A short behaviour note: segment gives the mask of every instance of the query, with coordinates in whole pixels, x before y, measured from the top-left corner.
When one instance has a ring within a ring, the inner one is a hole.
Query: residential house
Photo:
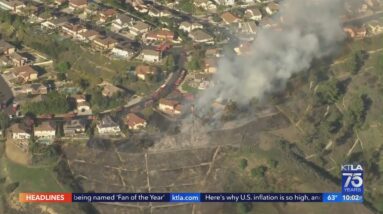
[[[22,151],[27,152],[29,148],[29,144],[30,142],[31,136],[30,132],[26,129],[24,125],[19,123],[15,123],[17,124],[13,124],[10,128],[10,132],[12,136],[12,142],[22,150]]]
[[[93,44],[97,49],[104,50],[110,50],[114,48],[117,44],[117,41],[114,39],[110,37],[99,37],[93,40]]]
[[[83,9],[87,8],[88,2],[88,0],[69,0],[69,8],[74,9],[72,10],[79,9]]]
[[[28,60],[26,57],[20,55],[19,53],[15,52],[11,54],[10,53],[9,58],[12,62],[13,66],[19,67],[27,64]]]
[[[252,49],[252,43],[250,42],[245,42],[238,45],[238,46],[234,48],[235,53],[240,56],[241,55],[245,55],[250,53]]]
[[[153,62],[151,63],[158,62],[160,61],[160,53],[157,51],[150,49],[143,49],[142,53],[141,54],[142,60],[148,62]]]
[[[229,12],[225,12],[219,17],[221,17],[223,22],[228,25],[231,24],[236,23],[240,21],[240,19],[231,13]]]
[[[129,129],[133,130],[137,130],[143,128],[144,128],[148,125],[147,124],[146,120],[142,118],[136,114],[132,113],[129,113],[126,117],[124,121],[125,125],[127,125]]]
[[[375,21],[372,21],[367,24],[368,32],[374,35],[375,35],[379,34],[383,32],[383,26],[379,21],[373,20]]]
[[[262,15],[261,11],[257,8],[250,8],[245,10],[245,16],[250,19],[257,21],[260,21],[262,19]]]
[[[100,37],[100,35],[97,31],[93,30],[86,30],[86,31],[78,33],[75,38],[79,40],[80,41],[86,42],[90,42],[94,40],[99,37]]]
[[[251,34],[255,35],[256,33],[257,26],[255,22],[253,21],[249,21],[247,22],[240,22],[239,25],[239,29],[242,33]]]
[[[15,52],[16,50],[15,46],[14,46],[11,44],[3,40],[0,40],[0,54],[9,55]]]
[[[61,18],[50,19],[52,20],[47,20],[41,23],[41,27],[44,28],[52,30],[55,29],[59,28],[68,23],[68,19],[64,17],[59,17]]]
[[[218,68],[218,59],[215,57],[207,57],[209,58],[205,58],[204,63],[204,72],[209,73],[213,73],[217,72]]]
[[[172,14],[169,11],[165,10],[158,10],[155,8],[150,8],[148,11],[148,15],[154,17],[168,17]]]
[[[113,19],[116,15],[116,11],[113,9],[108,8],[110,9],[105,9],[101,11],[100,10],[99,17],[99,21],[102,22],[106,22]]]
[[[102,95],[106,97],[111,97],[115,95],[120,92],[122,92],[124,91],[120,88],[119,88],[108,82],[105,81],[98,85],[98,86],[102,87],[103,91],[102,89]]]
[[[118,13],[112,23],[112,27],[117,30],[120,30],[126,28],[130,26],[133,26],[134,22],[134,20],[133,18],[129,16],[124,14]]]
[[[352,27],[344,27],[344,29],[345,33],[349,36],[347,37],[354,38],[364,38],[367,34],[367,28],[363,26],[359,27],[354,27],[350,26]]]
[[[74,97],[76,101],[77,113],[80,114],[91,114],[92,112],[90,106],[90,105],[87,101],[85,96],[81,94],[79,95],[77,95]]]
[[[270,15],[272,15],[279,11],[279,6],[278,4],[274,2],[270,2],[270,4],[269,2],[265,8],[266,13]]]
[[[221,50],[217,48],[210,48],[205,51],[205,56],[208,57],[221,57]]]
[[[120,134],[121,130],[118,124],[114,121],[113,120],[109,115],[107,115],[102,118],[97,125],[97,127],[96,127],[99,134],[104,135],[115,135]]]
[[[163,98],[159,100],[159,104],[158,109],[163,112],[168,114],[179,115],[182,113],[182,108],[181,104],[177,101]]]
[[[189,36],[194,42],[199,43],[204,43],[213,44],[214,42],[214,38],[208,34],[203,31],[199,29],[198,29],[190,32]]]
[[[132,48],[131,44],[128,42],[124,42],[126,43],[121,43],[115,46],[111,51],[114,56],[119,57],[125,59],[130,59],[135,53],[135,52]]]
[[[83,119],[74,119],[72,120],[66,121],[63,126],[64,135],[67,136],[73,136],[85,134],[87,121]]]
[[[204,27],[201,24],[197,23],[193,23],[185,21],[184,21],[180,23],[179,28],[180,29],[186,32],[191,32],[193,30],[197,29],[201,29]]]
[[[19,0],[0,0],[0,7],[7,10],[11,10],[11,11],[16,13],[20,13],[22,9],[26,7],[25,3],[23,1]]]
[[[42,122],[40,125],[34,128],[34,137],[37,139],[53,140],[55,138],[56,134],[56,128],[49,122]]]
[[[133,34],[135,36],[140,35],[144,33],[147,33],[149,31],[150,27],[149,25],[141,21],[138,21],[138,22],[134,24],[134,25],[129,28],[131,34]]]
[[[217,9],[217,5],[211,1],[209,0],[194,0],[193,3],[195,6],[211,12],[215,12]]]
[[[235,3],[235,1],[233,0],[214,0],[218,5],[229,6],[233,6]]]
[[[14,123],[10,128],[10,130],[12,135],[12,139],[17,140],[29,140],[31,137],[31,135],[23,125],[18,123]]]
[[[77,105],[77,113],[80,114],[91,114],[92,112],[89,102],[83,101],[85,102],[78,102]]]
[[[61,28],[64,33],[73,37],[75,37],[80,33],[86,32],[87,30],[86,28],[82,26],[77,24],[73,24],[67,23],[68,24],[64,24]]]
[[[137,67],[136,65],[135,71],[138,78],[142,80],[145,80],[148,75],[154,75],[158,72],[156,67],[147,65],[138,65]]]
[[[17,94],[26,94],[39,95],[43,95],[48,93],[48,88],[44,85],[40,83],[34,83],[30,84],[25,84],[23,85],[19,88],[15,88],[16,95]]]
[[[30,82],[38,79],[38,73],[35,69],[28,65],[24,65],[26,66],[17,67],[13,68],[12,71],[15,75],[20,81],[25,83],[26,82]]]
[[[157,29],[152,31],[148,33],[147,32],[146,38],[147,40],[156,41],[165,41],[163,40],[173,41],[175,37],[174,33],[169,30],[165,28],[161,28],[163,29]]]

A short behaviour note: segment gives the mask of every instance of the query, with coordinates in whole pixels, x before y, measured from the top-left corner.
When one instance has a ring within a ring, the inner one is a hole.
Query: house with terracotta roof
[[[240,21],[240,19],[231,13],[229,12],[225,12],[219,17],[221,17],[223,22],[228,25],[231,24],[236,23]]]
[[[127,125],[129,129],[134,130],[136,130],[144,128],[148,125],[147,124],[146,120],[136,114],[132,113],[128,113],[124,121],[125,125]]]
[[[345,33],[346,33],[349,38],[364,38],[367,34],[367,28],[363,26],[359,27],[349,26],[345,27],[343,28],[345,29],[343,29]]]
[[[99,37],[100,37],[100,36],[99,32],[98,32],[94,30],[86,30],[85,32],[81,32],[76,35],[75,38],[76,39],[77,39],[84,42],[90,42]]]
[[[158,109],[163,112],[169,114],[176,115],[180,115],[182,112],[182,106],[178,101],[174,100],[172,100],[163,98],[159,100],[159,104]]]
[[[82,26],[77,24],[73,24],[67,23],[68,24],[64,24],[61,28],[61,29],[64,33],[73,37],[75,37],[78,35],[76,34],[82,33],[87,31],[87,29],[86,28]]]
[[[23,66],[17,67],[16,67],[11,70],[16,77],[22,82],[30,82],[38,79],[38,72],[32,67],[28,65]]]
[[[147,76],[150,75],[155,75],[158,71],[156,67],[147,65],[138,65],[137,67],[136,65],[135,71],[138,78],[142,80],[146,80]]]
[[[99,21],[101,22],[105,22],[112,19],[116,17],[117,12],[113,9],[109,8],[110,9],[105,9],[100,11],[99,14]]]
[[[55,138],[56,134],[56,130],[55,126],[54,126],[49,122],[42,122],[42,123],[34,128],[34,137],[37,139],[53,140]]]
[[[162,41],[164,40],[173,41],[175,36],[173,32],[165,28],[161,28],[163,29],[157,29],[147,33],[146,38],[147,40],[156,41]]]
[[[86,8],[88,4],[88,0],[69,0],[69,8],[74,9],[84,9]]]
[[[3,40],[0,40],[0,54],[9,55],[15,52],[16,50],[15,46]]]
[[[118,13],[112,23],[112,27],[115,29],[120,30],[134,25],[134,21],[136,21],[131,17],[125,14],[119,13]]]

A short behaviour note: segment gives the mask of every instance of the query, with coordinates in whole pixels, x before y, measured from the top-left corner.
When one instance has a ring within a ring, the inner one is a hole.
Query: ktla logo
[[[345,193],[363,193],[363,169],[361,165],[343,165],[342,168],[342,191]]]

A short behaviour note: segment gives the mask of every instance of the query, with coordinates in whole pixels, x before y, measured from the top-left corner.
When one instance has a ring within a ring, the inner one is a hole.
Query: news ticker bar
[[[318,202],[331,203],[350,202],[359,203],[363,202],[363,195],[347,195],[340,193],[20,193],[19,198],[20,202],[31,202],[54,203],[60,203],[83,202],[87,203],[104,202],[162,202],[185,203],[214,202]]]

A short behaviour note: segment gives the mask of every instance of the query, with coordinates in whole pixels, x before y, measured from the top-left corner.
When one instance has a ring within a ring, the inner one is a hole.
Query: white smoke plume
[[[208,89],[201,94],[197,101],[196,107],[202,110],[211,104],[216,99],[235,101],[238,105],[247,105],[252,98],[261,98],[265,95],[283,89],[289,78],[294,74],[308,69],[313,60],[329,55],[336,49],[344,38],[344,34],[342,28],[340,19],[343,9],[341,0],[284,0],[280,5],[280,10],[277,17],[273,17],[274,20],[279,22],[278,29],[273,29],[259,28],[255,39],[252,44],[250,53],[246,55],[232,58],[224,57],[220,60],[218,70],[213,79],[215,86]]]

